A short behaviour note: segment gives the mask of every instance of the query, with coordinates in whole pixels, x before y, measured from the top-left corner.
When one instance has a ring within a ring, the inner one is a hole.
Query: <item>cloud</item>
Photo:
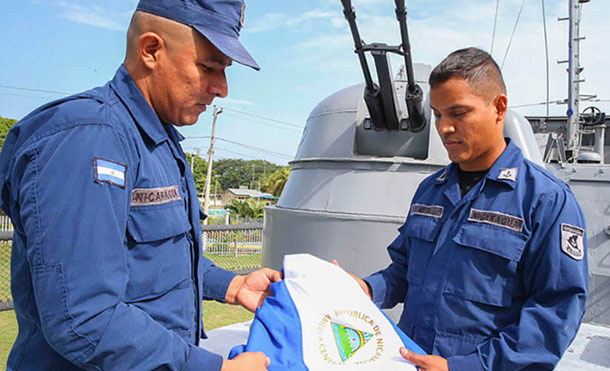
[[[429,0],[425,2],[411,2],[410,12],[418,15],[409,18],[409,33],[414,62],[422,62],[433,66],[439,63],[449,52],[463,47],[474,46],[490,51],[495,11],[495,1],[459,0],[452,2]],[[511,105],[543,102],[546,98],[546,75],[544,42],[540,2],[526,2],[506,60],[503,71],[508,87]],[[320,84],[327,84],[325,76],[351,84],[356,76],[362,82],[362,76],[357,59],[353,52],[353,43],[346,20],[342,20],[343,26],[338,21],[334,28],[323,28],[308,39],[294,46],[299,62],[311,65],[320,78]],[[610,99],[610,88],[600,77],[605,75],[610,53],[605,47],[604,30],[608,28],[602,12],[598,11],[590,3],[584,6],[583,32],[588,33],[588,39],[581,43],[582,63],[585,67],[587,81],[581,88],[581,92],[597,94],[601,99]],[[546,13],[549,47],[551,100],[564,99],[567,94],[565,65],[557,65],[555,61],[567,58],[567,22],[556,22],[557,17],[566,15],[568,10],[563,1],[547,4]],[[392,7],[383,5],[383,9],[370,12],[360,11],[357,19],[361,36],[367,42],[382,42],[392,45],[400,43],[400,34]],[[493,54],[499,65],[504,59],[519,8],[522,0],[508,0],[500,3]],[[543,114],[544,106],[522,109],[524,114]],[[565,106],[551,106],[551,114],[565,114]],[[393,71],[397,72],[402,62],[399,58],[392,58]],[[369,63],[370,70],[375,76],[374,65]],[[357,11],[361,2],[353,1]],[[434,3],[439,6],[427,7],[426,3]],[[583,102],[581,108],[587,107]]]
[[[320,20],[323,19],[328,20],[336,17],[335,13],[330,11],[319,9],[314,9],[305,12],[297,16],[293,16],[285,13],[268,13],[257,19],[253,20],[253,24],[251,25],[246,24],[244,28],[244,32],[249,33],[256,33],[268,31],[283,27],[295,27],[307,22]]]
[[[114,31],[125,31],[127,27],[132,10],[126,11],[114,11],[104,7],[96,5],[88,5],[86,6],[72,3],[58,2],[61,17],[79,23]]]

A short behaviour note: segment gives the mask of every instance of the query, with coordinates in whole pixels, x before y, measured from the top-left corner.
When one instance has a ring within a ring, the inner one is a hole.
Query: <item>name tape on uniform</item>
[[[521,232],[523,228],[524,220],[521,218],[498,212],[473,209],[471,209],[470,214],[468,220],[471,221],[480,222],[494,225],[498,226],[519,232]]]
[[[95,177],[95,181],[101,183],[109,183],[120,187],[125,189],[125,174],[128,166],[114,161],[102,159],[96,157],[93,162],[94,168]]]
[[[134,189],[132,192],[131,206],[146,206],[157,205],[175,201],[181,200],[177,185],[172,185],[172,186],[156,188],[146,188]]]
[[[411,215],[415,214],[437,218],[441,218],[444,212],[444,208],[442,206],[432,205],[413,204],[411,210]]]
[[[584,257],[584,229],[579,227],[563,223],[561,225],[561,245],[562,251],[572,258],[576,260],[582,260]]]

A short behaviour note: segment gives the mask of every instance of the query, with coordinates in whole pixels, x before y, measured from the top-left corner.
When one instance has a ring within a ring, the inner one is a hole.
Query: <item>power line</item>
[[[509,106],[509,108],[518,108],[536,106],[541,105],[552,104],[556,104],[560,105],[562,104],[566,104],[566,100],[557,100],[553,101],[545,101],[537,103],[533,103],[517,105]],[[582,100],[582,102],[603,102],[605,103],[610,102],[610,100],[604,99],[588,99],[586,100]]]
[[[47,99],[52,99],[54,98],[45,97],[41,97],[22,95],[18,94],[6,93],[0,93],[0,95],[10,96],[26,98],[37,99],[42,99],[49,100]]]
[[[246,148],[253,150],[257,150],[260,152],[267,153],[267,154],[286,159],[291,159],[294,157],[293,156],[286,154],[278,152],[267,150],[262,148],[249,145],[229,140],[223,138],[217,137],[219,140]]]
[[[226,109],[230,111],[231,111],[245,115],[254,117],[269,121],[274,122],[292,127],[300,129],[303,129],[303,126],[288,122],[274,119],[258,115],[253,114],[246,112],[230,108],[224,107]]]
[[[236,145],[256,151],[268,154],[277,157],[287,159],[292,159],[294,156],[278,152],[268,150],[263,148],[250,145],[243,143],[230,140],[216,136],[216,139],[224,142]],[[211,136],[190,136],[185,139],[209,139]]]
[[[496,28],[498,19],[499,9],[499,4],[500,0],[496,0],[495,16],[494,21],[492,35],[492,40],[491,44],[490,55],[493,55],[494,44],[496,32]]]
[[[260,121],[257,121],[228,113],[225,113],[225,115],[231,117],[250,122],[254,123],[268,126],[284,130],[287,130],[296,133],[300,133],[303,131],[301,130],[297,130],[290,127],[275,125],[274,124]]]
[[[505,54],[500,68],[502,69],[504,65],[510,49],[514,35],[522,13],[525,3],[526,0],[523,0],[516,19],[511,36],[509,40]]]
[[[65,95],[71,95],[72,93],[63,92],[50,90],[46,90],[30,88],[20,87],[5,85],[0,85],[0,88],[3,88],[17,90],[25,91],[38,92],[54,94]]]

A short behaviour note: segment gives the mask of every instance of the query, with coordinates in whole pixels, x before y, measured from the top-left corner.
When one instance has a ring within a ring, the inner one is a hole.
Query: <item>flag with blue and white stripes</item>
[[[99,158],[94,158],[95,178],[96,182],[104,182],[116,185],[123,188],[125,187],[125,174],[127,169],[126,165],[116,162]]]

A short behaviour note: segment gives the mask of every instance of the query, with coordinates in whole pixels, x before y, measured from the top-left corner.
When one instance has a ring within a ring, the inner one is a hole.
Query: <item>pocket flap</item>
[[[419,215],[410,215],[406,224],[399,228],[399,231],[405,234],[409,237],[416,238],[431,242],[435,240],[441,224],[439,219],[431,217]]]
[[[520,233],[484,225],[477,223],[472,223],[466,222],[454,238],[454,241],[459,244],[484,251],[504,258],[513,261],[520,261],[528,237]]]
[[[185,233],[191,229],[190,224],[182,203],[171,203],[160,207],[156,206],[134,207],[130,208],[127,224],[127,231],[136,242],[149,242],[162,240]]]

